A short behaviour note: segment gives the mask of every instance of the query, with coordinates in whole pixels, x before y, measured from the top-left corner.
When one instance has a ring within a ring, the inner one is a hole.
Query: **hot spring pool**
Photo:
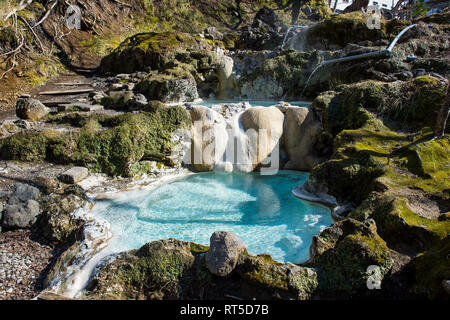
[[[209,245],[209,238],[214,231],[229,231],[234,233],[244,241],[250,253],[255,254],[267,253],[277,260],[283,262],[301,263],[309,259],[309,249],[313,235],[317,235],[324,228],[332,224],[332,219],[327,208],[300,200],[294,197],[291,192],[293,188],[307,179],[309,174],[290,171],[280,171],[277,176],[262,176],[257,173],[246,174],[204,173],[190,175],[171,182],[160,185],[151,190],[127,192],[112,200],[98,201],[92,212],[110,223],[113,236],[109,249],[115,252],[139,248],[145,243],[160,239],[174,238]]]

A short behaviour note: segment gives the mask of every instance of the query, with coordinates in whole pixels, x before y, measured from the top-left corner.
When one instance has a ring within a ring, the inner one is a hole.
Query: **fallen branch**
[[[38,23],[37,23],[31,28],[34,28],[38,26],[46,20],[55,6],[58,4],[58,0],[55,0],[55,1],[51,7],[49,8],[45,14]]]

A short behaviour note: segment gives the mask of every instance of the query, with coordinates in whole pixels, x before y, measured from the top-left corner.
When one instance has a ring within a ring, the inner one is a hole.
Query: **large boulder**
[[[3,217],[2,225],[4,228],[11,229],[22,228],[22,229],[31,227],[36,221],[37,217],[40,213],[40,209],[38,201],[33,200],[28,200],[24,203],[19,205],[6,205],[4,210]]]
[[[86,201],[74,194],[65,194],[61,195],[57,194],[51,194],[48,198],[43,208],[42,216],[39,222],[40,227],[45,237],[51,241],[63,242],[67,240],[74,240],[72,238],[82,225],[84,223],[83,220],[72,215],[75,210],[82,208]]]
[[[225,151],[228,142],[227,125],[222,115],[211,109],[201,106],[192,108],[191,112],[192,128],[192,139],[191,152],[189,161],[192,169],[196,171],[211,171],[220,160]]]
[[[247,50],[273,50],[282,43],[284,35],[287,29],[287,26],[283,24],[273,9],[271,9],[264,7],[257,12],[251,26],[246,26],[241,29],[241,35],[236,44],[236,49]]]
[[[38,121],[50,113],[50,109],[46,107],[38,100],[30,98],[25,99],[21,99],[17,101],[16,108],[16,115],[20,118],[25,120],[34,121]]]
[[[8,137],[0,141],[0,155],[2,159],[25,161],[47,161],[60,164],[74,164],[88,168],[92,172],[102,172],[111,175],[132,176],[142,173],[147,173],[149,169],[147,160],[160,162],[172,166],[176,165],[170,155],[177,142],[172,141],[173,134],[178,129],[187,129],[190,124],[190,113],[181,107],[169,107],[165,108],[150,108],[149,112],[144,112],[137,114],[130,113],[114,115],[95,114],[82,116],[78,115],[64,115],[62,121],[73,121],[82,129],[77,131],[35,130],[23,131]]]
[[[219,84],[218,88],[217,97],[219,99],[235,98],[234,97],[238,96],[239,90],[233,69],[234,62],[232,58],[228,56],[223,55],[219,57],[219,65],[217,69],[217,75]]]
[[[26,184],[18,183],[12,186],[12,193],[9,195],[7,203],[4,208],[2,226],[7,229],[11,229],[22,228],[22,229],[31,227],[36,221],[38,216],[41,212],[39,202],[36,200],[40,200],[41,196],[39,189],[35,187]]]
[[[286,169],[291,169],[307,171],[311,171],[314,166],[321,162],[324,159],[319,155],[318,144],[320,140],[322,132],[322,126],[320,120],[316,118],[315,114],[311,109],[302,107],[290,107],[286,110],[285,117],[283,139],[285,151],[287,152],[289,159],[285,166]]]
[[[29,200],[39,200],[40,196],[40,192],[39,189],[30,185],[21,183],[16,183],[18,184],[13,185],[12,189],[13,193],[9,196],[8,200],[8,204],[11,205],[18,205],[26,202]]]
[[[252,170],[251,171],[262,164],[267,164],[266,162],[272,158],[272,160],[279,161],[279,154],[280,140],[283,134],[284,115],[277,107],[254,107],[248,109],[241,114],[240,121],[247,135],[249,144],[247,148],[245,148],[245,164],[249,166]]]
[[[158,70],[164,68],[168,63],[172,62],[177,55],[188,50],[197,50],[206,49],[210,47],[205,39],[197,38],[185,33],[168,32],[162,33],[141,33],[133,36],[127,39],[107,57],[103,58],[100,67],[100,72],[131,73],[138,71]]]
[[[240,254],[244,252],[245,246],[243,242],[232,233],[223,231],[218,231],[213,233],[210,239],[210,248],[205,257],[206,266],[211,273],[220,276],[227,276],[233,271],[237,263]]]
[[[319,290],[329,292],[344,292],[350,295],[355,292],[360,291],[366,291],[373,289],[369,283],[371,276],[376,275],[374,279],[380,282],[373,285],[377,286],[380,285],[383,278],[392,266],[392,261],[390,256],[389,249],[383,239],[377,234],[376,225],[372,219],[362,223],[352,219],[346,219],[334,224],[330,227],[321,232],[319,236],[314,236],[311,247],[312,265],[318,270],[319,278]],[[376,274],[372,271],[376,269]]]
[[[144,94],[147,99],[152,100],[158,100],[167,103],[174,103],[191,102],[199,98],[199,95],[197,91],[197,85],[195,80],[191,73],[180,68],[167,70],[163,73],[152,74],[146,79],[141,82],[137,85],[136,90]]]

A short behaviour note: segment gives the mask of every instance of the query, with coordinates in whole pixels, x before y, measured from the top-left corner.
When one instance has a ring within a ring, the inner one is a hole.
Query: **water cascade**
[[[281,46],[281,49],[284,49],[286,42],[288,37],[291,32],[291,31],[299,29],[304,30],[308,28],[307,26],[294,25],[289,28],[286,33]]]

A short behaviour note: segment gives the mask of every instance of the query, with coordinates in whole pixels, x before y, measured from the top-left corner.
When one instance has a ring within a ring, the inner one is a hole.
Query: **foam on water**
[[[191,175],[172,182],[161,185],[152,190],[127,192],[114,199],[98,202],[92,213],[110,222],[113,237],[109,248],[116,252],[138,248],[149,241],[172,238],[209,245],[209,238],[214,231],[231,231],[243,240],[251,254],[269,253],[275,259],[282,262],[301,263],[309,258],[309,249],[313,235],[317,235],[324,228],[333,223],[327,208],[300,200],[293,196],[291,192],[294,187],[306,181],[308,174],[290,171],[282,171],[276,176],[262,176],[257,173],[245,174],[204,173]]]

